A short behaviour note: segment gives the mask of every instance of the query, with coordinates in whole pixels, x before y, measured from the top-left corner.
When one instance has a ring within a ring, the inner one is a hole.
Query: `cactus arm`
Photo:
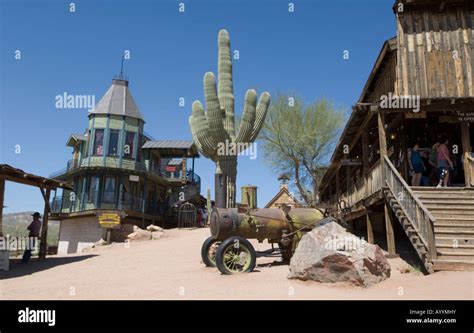
[[[249,89],[246,94],[245,99],[245,103],[242,117],[238,134],[236,141],[238,143],[245,143],[249,142],[253,128],[256,116],[256,109],[257,95],[255,89]]]
[[[218,97],[221,106],[225,111],[224,127],[233,142],[235,139],[234,114],[234,99],[233,90],[232,69],[232,65],[230,43],[229,33],[224,29],[219,31],[218,38]]]
[[[215,159],[216,150],[215,150],[216,144],[213,139],[210,133],[208,126],[208,122],[201,103],[198,101],[194,101],[192,107],[192,114],[189,118],[189,123],[194,141],[201,152],[207,157],[211,159]]]
[[[213,138],[216,144],[225,142],[228,137],[227,133],[224,128],[223,114],[218,98],[215,77],[212,72],[207,72],[204,77],[204,89],[206,104],[206,115],[208,122],[209,133]]]
[[[262,93],[257,104],[255,121],[252,132],[250,137],[249,142],[253,142],[255,140],[259,133],[263,125],[265,118],[267,112],[269,107],[270,101],[270,94],[267,92],[263,92],[265,93]]]

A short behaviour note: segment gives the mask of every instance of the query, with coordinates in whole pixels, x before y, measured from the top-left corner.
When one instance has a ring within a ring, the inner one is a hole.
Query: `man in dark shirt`
[[[31,215],[33,216],[33,220],[29,226],[27,228],[29,231],[29,241],[25,250],[22,260],[23,263],[27,263],[30,259],[32,250],[35,245],[37,239],[40,236],[41,222],[40,220],[41,216],[39,212],[35,212],[35,213]]]

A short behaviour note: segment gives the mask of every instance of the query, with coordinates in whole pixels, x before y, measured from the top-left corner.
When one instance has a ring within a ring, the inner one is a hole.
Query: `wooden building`
[[[137,225],[143,228],[151,223],[165,226],[165,222],[176,225],[178,207],[186,202],[206,201],[200,195],[200,178],[194,171],[194,158],[200,157],[192,141],[153,140],[144,130],[144,120],[128,88],[128,81],[121,77],[114,80],[108,90],[89,115],[88,128],[85,134],[74,134],[69,137],[66,144],[72,148],[72,158],[67,164],[66,168],[52,174],[51,178],[68,182],[73,184],[73,191],[65,190],[61,193],[56,193],[52,203],[51,219],[60,220],[59,253],[77,252],[101,239],[121,240],[128,233],[131,225]]]
[[[329,167],[322,180],[320,190],[322,201],[334,206],[339,216],[350,222],[354,229],[362,228],[370,242],[378,242],[392,254],[397,252],[397,244],[408,240],[428,271],[474,269],[474,161],[473,155],[474,137],[474,93],[473,88],[474,66],[474,2],[465,0],[398,0],[393,7],[396,18],[397,36],[385,42],[339,141]],[[410,148],[417,142],[428,152],[438,140],[441,134],[449,139],[450,156],[454,163],[450,187],[437,188],[433,186],[411,186],[408,156]]]

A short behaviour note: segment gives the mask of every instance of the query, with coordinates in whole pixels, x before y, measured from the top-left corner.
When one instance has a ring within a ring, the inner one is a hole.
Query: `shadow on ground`
[[[81,256],[59,257],[49,257],[44,261],[39,261],[38,258],[33,258],[26,264],[21,262],[21,259],[10,259],[10,271],[0,271],[0,280],[4,280],[23,276],[28,275],[62,265],[69,264],[92,258],[98,255],[83,255]]]

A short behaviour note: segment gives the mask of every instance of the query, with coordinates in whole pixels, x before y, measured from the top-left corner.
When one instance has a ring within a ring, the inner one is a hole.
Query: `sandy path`
[[[474,299],[474,272],[439,272],[425,277],[417,271],[402,274],[396,269],[407,265],[400,259],[390,259],[392,270],[392,278],[368,289],[341,284],[325,284],[287,279],[288,266],[275,264],[269,267],[269,263],[280,261],[278,256],[257,258],[257,271],[247,274],[225,276],[220,274],[217,269],[207,268],[200,262],[200,248],[203,241],[209,234],[209,229],[187,230],[168,230],[165,238],[153,241],[134,242],[127,248],[122,244],[115,244],[84,254],[61,257],[57,256],[51,257],[44,263],[33,261],[29,264],[13,263],[10,272],[0,272],[0,299],[396,299]],[[254,243],[256,249],[262,251],[268,249],[270,245]]]

